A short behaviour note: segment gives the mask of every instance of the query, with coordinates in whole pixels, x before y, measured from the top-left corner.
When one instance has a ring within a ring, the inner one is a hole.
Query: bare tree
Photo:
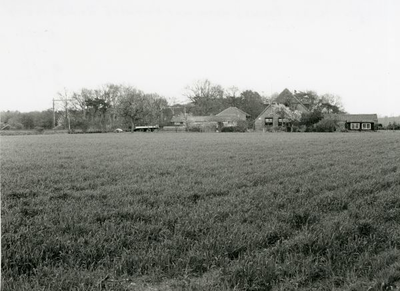
[[[224,90],[221,86],[216,84],[212,84],[209,80],[205,79],[206,80],[200,80],[196,82],[191,86],[187,86],[185,96],[196,106],[197,112],[195,113],[199,114],[204,115],[212,113],[216,113],[216,111],[219,111],[223,101],[224,94]],[[220,104],[218,104],[217,100],[221,100]]]
[[[71,95],[65,87],[64,90],[57,93],[58,97],[58,99],[53,99],[53,125],[55,125],[55,102],[58,101],[62,104],[63,111],[65,112],[65,120],[68,130],[71,130],[70,122],[69,109],[71,106],[71,102],[72,100]]]
[[[228,88],[225,91],[225,96],[227,100],[229,105],[232,106],[236,107],[240,106],[241,100],[240,90],[237,87],[233,86]]]
[[[153,94],[145,94],[148,99],[150,108],[149,107],[148,121],[151,123],[157,123],[158,125],[162,124],[163,120],[163,113],[164,109],[168,107],[168,103],[166,99],[155,93],[151,93]]]
[[[101,98],[105,100],[109,105],[108,111],[108,115],[110,123],[110,126],[113,127],[118,115],[117,108],[118,102],[122,95],[123,87],[122,85],[112,84],[107,84],[101,87]]]

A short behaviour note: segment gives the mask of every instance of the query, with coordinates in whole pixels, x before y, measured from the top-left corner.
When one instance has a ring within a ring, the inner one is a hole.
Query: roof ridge
[[[250,115],[239,108],[235,106],[231,106],[223,110],[217,114],[215,115],[218,116],[222,113],[224,113],[224,112],[229,110],[229,109],[238,111],[246,115],[246,116],[249,115]]]

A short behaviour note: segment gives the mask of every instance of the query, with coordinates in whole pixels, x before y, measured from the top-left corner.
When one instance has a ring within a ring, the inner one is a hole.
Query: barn
[[[217,119],[221,122],[222,122],[224,127],[230,127],[237,126],[237,122],[241,120],[244,121],[248,120],[251,116],[249,114],[236,107],[229,107],[216,115]]]
[[[229,107],[216,115],[204,116],[195,116],[190,114],[186,114],[182,113],[176,116],[172,116],[171,122],[174,127],[180,127],[197,128],[201,131],[213,131],[220,130],[224,127],[232,127],[237,126],[238,121],[242,120],[246,121],[250,116],[250,115],[243,111],[235,107]],[[172,128],[172,126],[167,126],[169,127],[164,127],[164,129]]]

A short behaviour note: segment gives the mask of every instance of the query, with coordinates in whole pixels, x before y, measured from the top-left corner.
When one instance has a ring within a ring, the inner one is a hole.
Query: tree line
[[[163,97],[155,93],[147,93],[131,86],[108,84],[101,88],[93,90],[87,89],[83,89],[79,92],[75,92],[71,94],[71,103],[73,115],[73,121],[71,125],[74,128],[86,129],[90,127],[100,129],[104,131],[119,127],[134,129],[136,125],[153,124],[158,124],[161,122],[162,110],[168,107],[168,101]]]
[[[24,113],[7,111],[1,114],[1,127],[15,129],[29,129],[42,128],[46,129],[59,128],[74,130],[79,129],[83,131],[91,130],[100,131],[108,131],[118,127],[134,129],[136,125],[151,124],[161,124],[162,110],[168,107],[168,102],[165,98],[155,93],[146,93],[138,89],[131,86],[112,84],[108,84],[96,89],[90,89],[84,88],[76,92],[69,92],[66,90],[59,92],[57,97],[53,103],[57,105],[54,111],[51,109],[40,112],[34,112]]]
[[[36,112],[21,113],[14,111],[1,112],[1,128],[20,129],[32,129],[39,128],[50,129],[54,127],[74,130],[79,129],[83,131],[92,130],[107,131],[119,127],[132,130],[139,125],[168,125],[172,117],[176,112],[166,98],[156,93],[148,93],[131,86],[115,84],[107,84],[95,89],[84,88],[75,92],[62,91],[58,93],[56,100],[57,107],[54,115],[52,109]],[[187,114],[207,116],[214,115],[231,106],[239,108],[250,115],[249,127],[253,126],[255,120],[267,105],[273,102],[279,94],[275,93],[270,96],[264,96],[253,90],[240,90],[234,86],[225,88],[206,79],[197,81],[185,88],[185,95],[190,102],[179,107],[184,107]],[[295,91],[294,96],[301,101],[307,100],[311,112],[306,116],[301,116],[304,123],[308,125],[320,121],[324,112],[336,113],[345,112],[338,96],[331,94],[318,95],[315,91]],[[300,120],[296,113],[292,115]]]

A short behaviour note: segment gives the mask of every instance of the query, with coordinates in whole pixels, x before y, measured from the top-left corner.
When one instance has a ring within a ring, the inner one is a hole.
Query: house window
[[[362,123],[362,129],[371,129],[371,123]]]
[[[273,125],[273,118],[265,118],[265,125]]]
[[[350,129],[359,129],[360,128],[360,124],[358,123],[351,123],[350,125]]]
[[[282,126],[284,121],[282,118],[278,118],[278,126]]]

